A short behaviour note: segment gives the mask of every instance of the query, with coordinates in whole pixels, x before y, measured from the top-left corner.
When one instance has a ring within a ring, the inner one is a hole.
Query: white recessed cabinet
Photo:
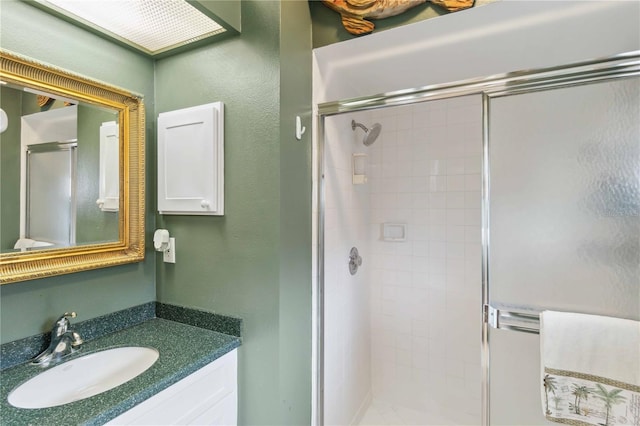
[[[103,211],[107,211],[114,212],[119,210],[119,131],[118,124],[114,121],[103,122],[100,127],[100,149],[99,172],[99,197],[96,202],[99,208]]]
[[[158,210],[160,214],[193,215],[224,215],[224,106],[222,101],[163,113],[158,116]]]

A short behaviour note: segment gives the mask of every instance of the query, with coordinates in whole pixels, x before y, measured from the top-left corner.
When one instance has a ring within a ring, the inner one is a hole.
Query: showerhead
[[[381,125],[378,123],[373,124],[373,125],[369,130],[367,127],[360,123],[355,122],[353,119],[351,125],[354,132],[357,126],[363,129],[365,133],[365,135],[363,139],[363,143],[365,146],[369,146],[373,144],[379,135],[381,131]]]

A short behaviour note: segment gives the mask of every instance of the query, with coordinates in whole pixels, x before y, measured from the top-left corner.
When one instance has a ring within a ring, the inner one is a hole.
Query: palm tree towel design
[[[619,382],[615,382],[605,378],[592,376],[588,377],[579,373],[549,369],[545,369],[546,373],[543,379],[544,399],[544,411],[546,419],[556,422],[575,425],[601,425],[605,426],[620,425],[640,426],[640,387]]]
[[[602,426],[625,425],[640,426],[640,338],[640,322],[631,320],[583,314],[543,311],[540,316],[541,374],[541,393],[543,414],[549,421],[574,425],[597,425]]]

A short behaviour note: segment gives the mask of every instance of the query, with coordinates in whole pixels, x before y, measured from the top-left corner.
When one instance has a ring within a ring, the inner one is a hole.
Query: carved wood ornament
[[[428,0],[322,0],[323,4],[340,14],[344,28],[350,33],[356,35],[362,35],[370,33],[374,30],[375,26],[369,19],[381,19],[401,14],[409,9],[424,3]],[[431,3],[442,7],[451,12],[457,11],[469,8],[473,6],[475,0],[430,0]]]

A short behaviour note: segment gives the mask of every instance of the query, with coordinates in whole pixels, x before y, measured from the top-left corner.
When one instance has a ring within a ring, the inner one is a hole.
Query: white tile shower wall
[[[369,185],[352,185],[352,153],[367,153],[368,149],[361,143],[363,134],[359,128],[354,132],[351,128],[351,119],[355,118],[367,122],[366,114],[361,114],[327,117],[325,124],[325,187],[324,290],[324,396],[325,400],[324,419],[326,425],[348,425],[358,421],[357,415],[366,409],[371,397],[371,347],[369,293],[369,286],[372,261],[369,240]],[[354,246],[358,248],[364,264],[355,276],[350,275],[348,267],[349,250]]]
[[[448,413],[455,424],[480,424],[481,403],[480,341],[481,337],[481,209],[482,104],[480,95],[463,97],[371,111],[371,119],[382,124],[382,135],[369,151],[370,212],[371,264],[372,380],[374,398],[423,411],[436,409]],[[404,242],[384,242],[381,238],[383,222],[399,222],[408,224],[408,239]]]

